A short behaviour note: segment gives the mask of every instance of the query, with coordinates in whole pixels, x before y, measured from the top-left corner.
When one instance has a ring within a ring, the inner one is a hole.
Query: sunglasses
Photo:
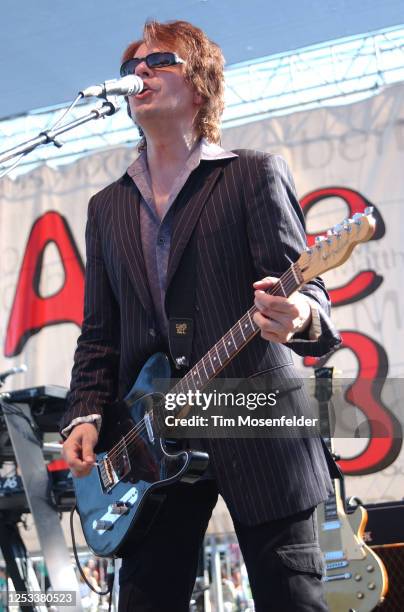
[[[123,63],[120,69],[120,76],[122,77],[134,74],[136,68],[143,60],[149,68],[152,69],[161,68],[185,63],[176,53],[170,52],[155,52],[149,54],[145,57],[141,58],[132,58]]]

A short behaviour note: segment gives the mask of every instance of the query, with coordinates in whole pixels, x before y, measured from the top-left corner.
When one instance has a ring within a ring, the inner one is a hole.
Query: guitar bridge
[[[122,441],[123,450],[110,454],[106,454],[102,460],[98,462],[98,468],[99,474],[103,488],[107,491],[109,491],[118,483],[130,472],[131,468],[129,457],[126,446]]]

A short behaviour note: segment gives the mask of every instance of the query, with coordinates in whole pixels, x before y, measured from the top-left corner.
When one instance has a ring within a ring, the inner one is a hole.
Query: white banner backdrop
[[[320,233],[353,212],[362,212],[366,205],[374,205],[377,215],[378,229],[372,241],[357,248],[348,262],[338,269],[323,275],[333,300],[333,320],[343,336],[344,346],[326,363],[336,367],[345,384],[360,375],[371,380],[378,379],[369,395],[357,393],[357,419],[366,428],[371,417],[379,423],[379,434],[361,439],[335,439],[336,450],[342,457],[341,465],[346,473],[353,476],[346,479],[347,493],[368,502],[402,499],[404,488],[404,456],[401,450],[404,391],[404,361],[402,348],[404,344],[404,297],[402,292],[404,261],[403,228],[400,212],[404,197],[404,85],[387,88],[377,96],[355,104],[310,111],[240,126],[224,133],[223,144],[226,148],[253,147],[283,155],[292,169],[300,199],[306,213],[308,233]]]
[[[400,214],[404,190],[404,86],[395,86],[370,99],[351,105],[315,110],[252,123],[224,131],[223,144],[226,148],[255,148],[282,154],[290,164],[307,218],[309,233],[318,233],[370,203],[376,207],[379,228],[375,238],[355,251],[354,256],[341,268],[324,275],[334,303],[333,319],[343,334],[344,346],[328,361],[341,371],[344,378],[355,379],[359,372],[371,379],[381,378],[382,383],[374,386],[369,397],[358,402],[365,428],[371,415],[375,416],[388,435],[381,438],[336,441],[347,475],[347,493],[360,496],[364,502],[401,499],[404,489],[404,460],[401,451],[401,427],[392,415],[400,410],[402,398],[395,392],[388,392],[382,382],[388,377],[404,378],[404,363],[402,348],[404,344],[402,287],[404,262],[403,229]],[[29,372],[10,378],[4,389],[14,389],[45,384],[68,385],[81,314],[83,285],[84,237],[87,203],[92,194],[121,175],[134,157],[134,151],[127,147],[92,155],[56,170],[43,166],[13,181],[7,178],[0,181],[0,337],[2,342],[0,372],[25,361]],[[312,362],[297,361],[308,377],[312,374]]]

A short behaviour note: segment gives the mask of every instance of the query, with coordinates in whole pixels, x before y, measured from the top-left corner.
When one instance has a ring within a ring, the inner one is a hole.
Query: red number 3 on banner
[[[385,349],[376,341],[363,333],[352,331],[341,331],[343,342],[338,350],[349,349],[354,353],[358,363],[358,373],[356,379],[346,392],[345,397],[346,401],[358,407],[368,420],[370,435],[369,441],[365,449],[358,455],[349,459],[342,459],[338,464],[347,475],[363,475],[377,472],[394,462],[400,452],[402,443],[402,429],[399,422],[381,399],[381,391],[388,372],[388,358]],[[363,270],[343,286],[328,290],[334,307],[351,304],[365,298],[376,290],[383,283],[383,277],[372,270]],[[366,198],[356,191],[341,187],[328,187],[311,192],[300,201],[305,215],[316,204],[326,199],[338,197],[344,201],[349,209],[347,216],[363,211],[367,206],[372,205]],[[379,212],[375,207],[374,214],[377,220],[376,232],[371,240],[379,240],[385,233],[385,224]],[[328,361],[307,357],[303,360],[305,366],[324,365]],[[307,234],[308,245],[313,244],[315,237],[311,234]]]

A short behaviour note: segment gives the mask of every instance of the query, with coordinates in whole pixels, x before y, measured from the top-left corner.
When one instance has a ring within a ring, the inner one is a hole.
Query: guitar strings
[[[184,389],[183,385],[189,377],[191,383],[192,375],[196,370],[200,381],[202,379],[199,373],[202,364],[206,373],[205,360],[215,349],[220,363],[221,369],[233,358],[233,354],[229,355],[225,343],[229,341],[237,348],[236,352],[242,349],[258,332],[258,327],[253,323],[252,316],[257,310],[254,304],[213,347],[202,357],[173,389],[180,386]],[[117,459],[136,442],[140,435],[146,428],[144,417],[107,453],[107,458],[113,464],[115,459]],[[269,295],[279,295],[278,289],[283,289],[282,293],[288,296],[300,286],[296,282],[295,274],[292,265],[280,278],[276,284],[271,289],[266,291]],[[253,331],[246,339],[243,334],[241,325],[248,321]],[[221,362],[218,349],[221,342],[224,346],[227,357]],[[239,341],[234,338],[236,333],[242,340],[241,346],[237,347]],[[154,420],[153,408],[147,413]]]

